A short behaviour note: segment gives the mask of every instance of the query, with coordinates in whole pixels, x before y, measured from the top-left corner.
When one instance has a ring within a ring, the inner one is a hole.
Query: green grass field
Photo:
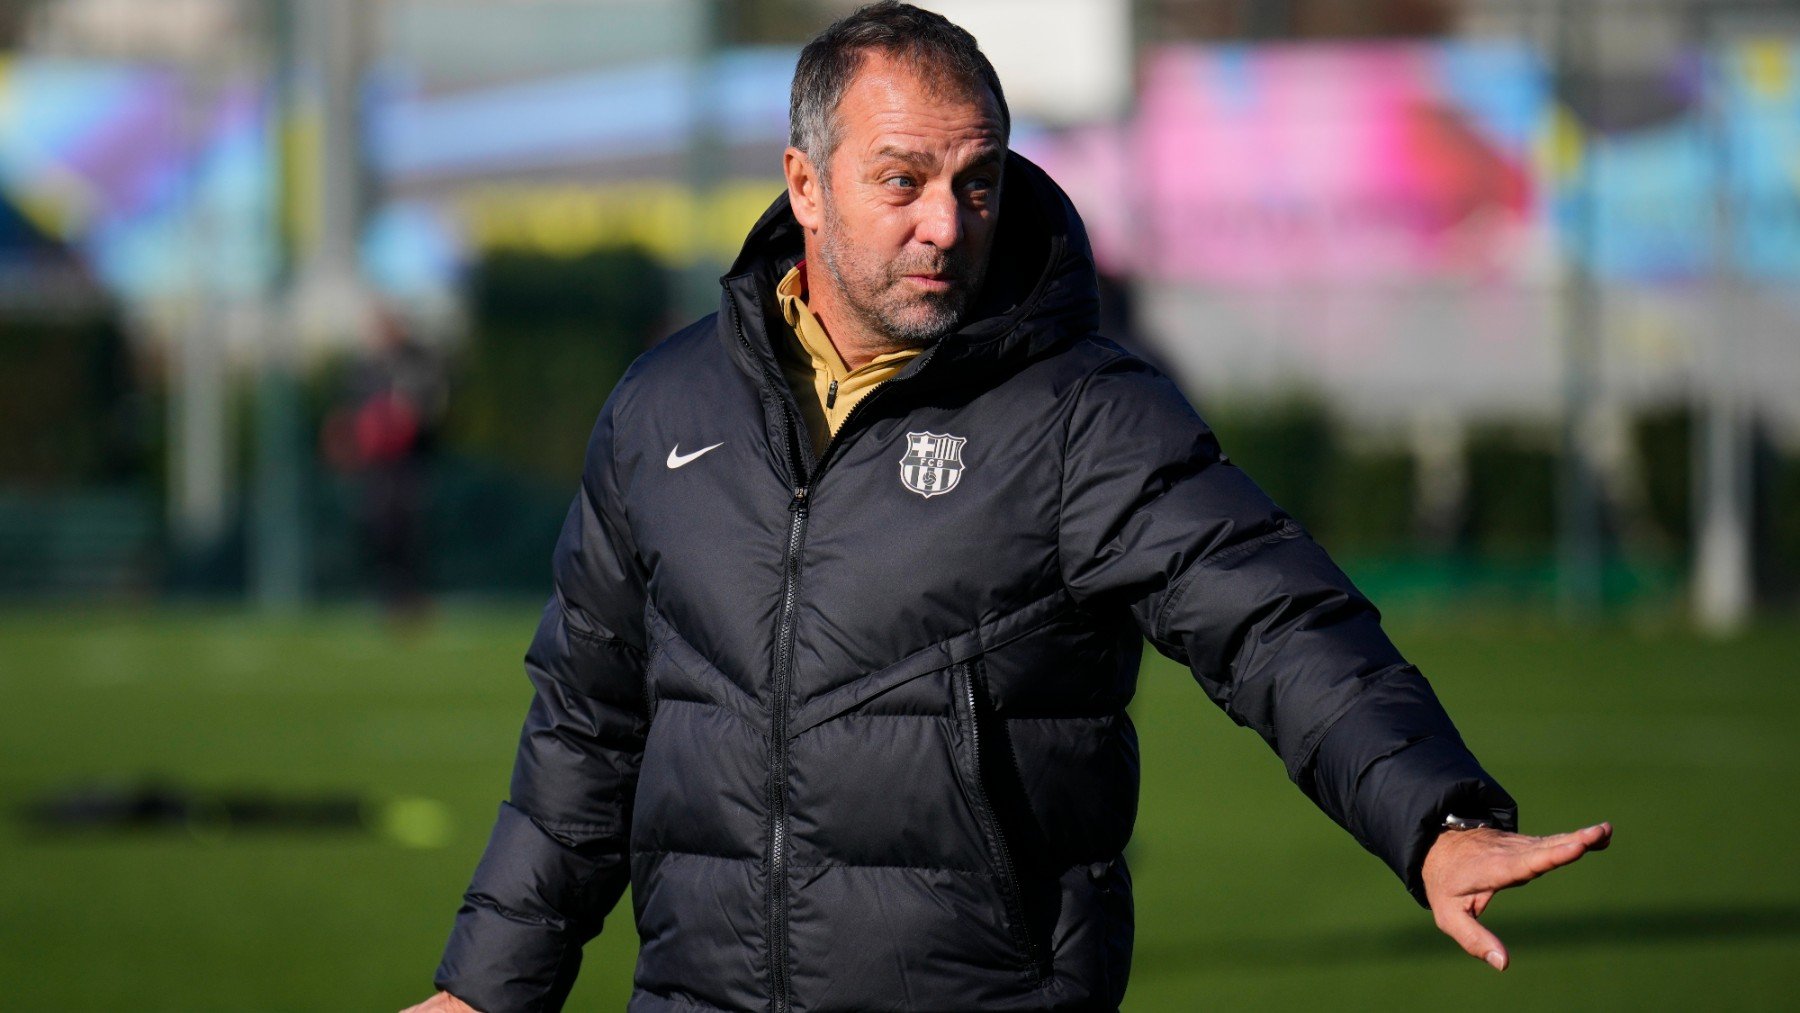
[[[504,790],[515,735],[529,692],[519,664],[536,609],[449,609],[425,632],[397,638],[368,615],[346,611],[283,622],[222,611],[10,611],[0,619],[0,1010],[392,1010],[423,997],[451,916]],[[1303,800],[1261,742],[1217,713],[1182,669],[1158,659],[1148,663],[1135,713],[1141,732],[1146,785],[1133,855],[1140,927],[1128,1011],[1216,1009],[1791,1008],[1800,989],[1800,748],[1800,625],[1769,626],[1733,643],[1712,643],[1669,628],[1568,630],[1527,617],[1416,615],[1393,617],[1389,630],[1433,681],[1478,755],[1521,801],[1527,831],[1551,832],[1607,817],[1618,827],[1613,849],[1495,902],[1486,920],[1513,948],[1514,968],[1497,975],[1442,938],[1384,868]],[[441,847],[411,847],[372,834],[241,829],[48,836],[18,820],[18,806],[49,789],[150,774],[191,786],[440,799],[451,821]],[[571,1009],[623,1009],[635,946],[626,905],[592,946]]]

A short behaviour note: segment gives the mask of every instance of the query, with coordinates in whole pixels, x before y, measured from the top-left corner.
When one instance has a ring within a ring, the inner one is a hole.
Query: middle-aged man
[[[1170,380],[1096,333],[1096,277],[1080,218],[1053,181],[1007,147],[1009,119],[999,81],[969,35],[939,16],[884,2],[837,21],[804,49],[795,75],[783,194],[753,228],[724,282],[721,308],[639,357],[604,404],[554,559],[554,590],[525,660],[536,694],[524,724],[510,793],[457,918],[426,1009],[555,1010],[574,982],[581,951],[630,883],[640,944],[631,1011],[1115,1010],[1125,992],[1132,941],[1131,885],[1121,856],[1137,809],[1138,755],[1128,715],[1144,638],[1190,668],[1211,699],[1269,741],[1302,791],[1388,865],[1467,952],[1504,969],[1507,951],[1476,919],[1492,896],[1607,843],[1608,824],[1545,839],[1517,835],[1514,801],[1477,765],[1421,675],[1390,644],[1372,607],[1310,537],[1237,469]]]

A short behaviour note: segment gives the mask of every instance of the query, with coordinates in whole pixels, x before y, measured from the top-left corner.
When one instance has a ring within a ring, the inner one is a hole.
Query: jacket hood
[[[1068,196],[1040,167],[1009,149],[1004,168],[1004,197],[986,278],[960,329],[941,339],[932,355],[916,357],[899,376],[909,376],[929,364],[935,374],[950,366],[971,367],[1024,361],[1096,331],[1098,324],[1097,276],[1085,227]],[[803,255],[803,230],[793,216],[785,189],[754,224],[729,272],[720,280],[726,289],[719,331],[738,363],[755,377],[778,369],[769,333],[781,318],[774,293],[777,282]],[[732,316],[744,332],[740,341]]]

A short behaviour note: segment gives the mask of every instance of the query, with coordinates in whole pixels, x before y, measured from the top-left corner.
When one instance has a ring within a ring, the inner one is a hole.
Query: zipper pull
[[[806,509],[806,499],[808,491],[807,486],[797,486],[793,491],[793,496],[789,507],[791,511],[804,513]]]
[[[829,383],[828,390],[825,402],[825,407],[828,411],[834,407],[838,388],[838,380],[832,379]]]

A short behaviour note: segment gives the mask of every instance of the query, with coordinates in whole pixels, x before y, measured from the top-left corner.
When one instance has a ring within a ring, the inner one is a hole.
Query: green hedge
[[[160,439],[162,418],[148,385],[139,381],[120,323],[108,309],[71,319],[5,319],[0,327],[0,487],[48,489],[127,483],[153,476],[151,451]]]
[[[473,318],[470,336],[453,373],[445,442],[455,451],[572,489],[579,472],[587,439],[604,400],[632,359],[674,326],[665,316],[671,288],[666,272],[645,253],[629,249],[601,251],[570,259],[519,253],[496,254],[479,266],[471,280]]]

